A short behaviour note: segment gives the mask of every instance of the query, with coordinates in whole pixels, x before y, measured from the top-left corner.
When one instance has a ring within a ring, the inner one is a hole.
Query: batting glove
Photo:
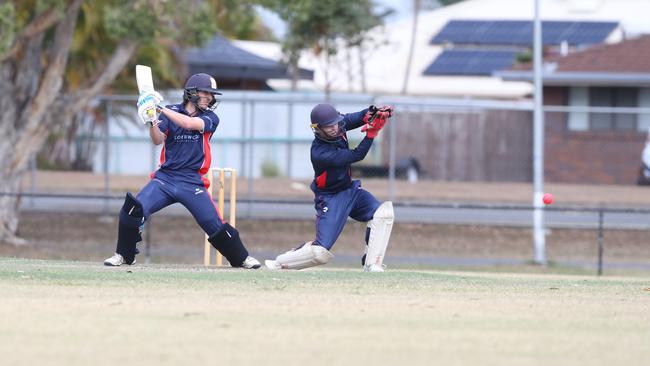
[[[164,99],[161,94],[155,91],[151,92],[144,92],[140,94],[137,105],[138,107],[143,103],[151,101],[156,105],[159,105]]]
[[[158,120],[158,115],[159,103],[163,101],[163,97],[157,92],[153,92],[151,93],[142,93],[139,98],[137,104],[138,110],[138,114],[143,124],[150,126],[157,124]]]

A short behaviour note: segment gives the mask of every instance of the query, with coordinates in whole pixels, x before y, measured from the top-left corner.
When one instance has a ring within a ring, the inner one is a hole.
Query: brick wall
[[[567,130],[567,119],[565,113],[545,113],[545,180],[549,182],[578,183],[621,184],[636,184],[637,177],[640,165],[641,152],[644,146],[646,135],[640,132],[611,132],[571,131]],[[561,87],[545,87],[544,101],[545,105],[567,105],[567,97],[568,89]]]
[[[421,165],[427,178],[438,180],[465,181],[499,181],[532,182],[532,114],[528,112],[475,110],[471,113],[435,112],[402,112],[395,114],[400,126],[397,138],[397,158],[415,157]],[[647,134],[640,132],[612,132],[568,131],[566,113],[545,113],[545,182],[561,183],[614,184],[636,185],[641,155]],[[568,89],[561,87],[545,87],[545,105],[567,105]],[[382,140],[382,159],[387,163],[389,150],[387,134]]]

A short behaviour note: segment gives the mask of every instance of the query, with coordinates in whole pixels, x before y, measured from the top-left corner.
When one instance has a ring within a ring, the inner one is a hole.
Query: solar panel
[[[491,75],[494,71],[506,69],[512,66],[518,52],[510,50],[464,50],[446,50],[437,57],[432,64],[429,65],[423,73],[425,75]]]
[[[484,45],[531,46],[533,37],[533,21],[491,21],[469,20],[451,20],[431,40],[430,44],[442,44],[446,43]],[[558,45],[565,41],[571,45],[580,45],[602,43],[617,26],[618,22],[593,22],[571,21],[542,21],[542,42],[546,45]]]

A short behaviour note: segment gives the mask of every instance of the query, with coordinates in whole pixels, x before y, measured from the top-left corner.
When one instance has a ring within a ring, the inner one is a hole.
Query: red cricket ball
[[[551,204],[553,201],[553,195],[549,193],[545,193],[547,194],[544,194],[542,199],[544,204]]]

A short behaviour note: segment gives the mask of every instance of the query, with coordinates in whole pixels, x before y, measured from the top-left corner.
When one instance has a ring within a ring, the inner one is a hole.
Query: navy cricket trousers
[[[190,183],[179,179],[172,174],[158,170],[153,177],[140,191],[136,197],[143,207],[145,220],[154,213],[174,203],[179,203],[188,209],[202,229],[210,236],[219,232],[223,226],[224,222],[222,217],[208,192],[203,184],[195,183]]]
[[[315,242],[329,250],[334,244],[345,226],[348,217],[361,222],[366,222],[371,220],[380,203],[372,194],[361,188],[361,184],[359,180],[354,180],[350,188],[340,192],[331,194],[317,193],[314,201],[317,214],[316,219],[316,235]]]

